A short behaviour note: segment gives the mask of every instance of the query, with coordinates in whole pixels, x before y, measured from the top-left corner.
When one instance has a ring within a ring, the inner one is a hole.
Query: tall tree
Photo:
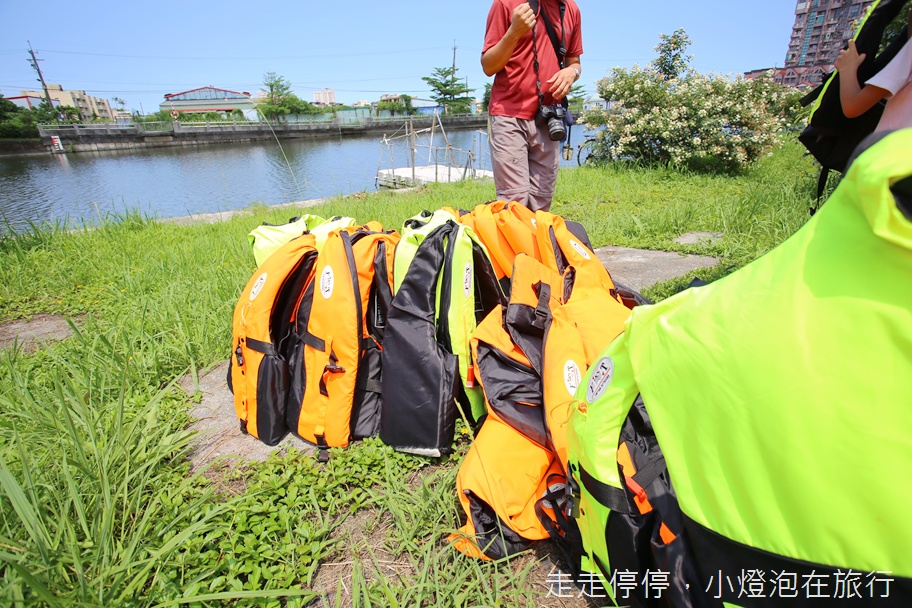
[[[485,83],[485,90],[482,102],[482,107],[485,112],[489,111],[489,107],[491,98],[491,94],[493,86],[493,83]]]
[[[573,85],[567,96],[570,111],[578,115],[582,111],[585,100],[586,91],[583,85]]]
[[[653,49],[658,52],[658,57],[651,62],[652,67],[667,80],[671,80],[680,76],[688,69],[690,63],[693,59],[693,55],[685,55],[686,50],[692,43],[689,37],[683,29],[679,29],[670,35],[660,34],[661,43]]]
[[[447,113],[463,114],[469,112],[473,101],[469,94],[475,90],[469,88],[463,80],[456,76],[459,68],[449,67],[447,68],[436,68],[431,76],[421,78],[434,90],[431,97],[446,108]]]
[[[264,77],[262,94],[266,101],[258,105],[257,109],[269,120],[277,120],[282,116],[290,114],[307,114],[323,112],[319,108],[301,99],[292,92],[292,84],[283,77],[274,72],[267,72]]]
[[[287,114],[291,111],[285,104],[292,92],[291,87],[291,83],[275,72],[267,72],[263,78],[263,95],[265,102],[258,105],[258,110],[269,120],[278,120],[280,116]]]

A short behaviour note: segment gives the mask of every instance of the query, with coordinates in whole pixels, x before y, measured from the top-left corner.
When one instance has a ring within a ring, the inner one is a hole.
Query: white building
[[[330,88],[325,88],[322,90],[314,93],[314,99],[315,103],[319,104],[328,105],[334,105],[336,102],[334,90]]]
[[[182,113],[205,113],[212,112],[228,114],[235,110],[240,110],[246,113],[255,114],[253,101],[250,93],[222,89],[210,86],[206,86],[178,93],[164,95],[165,101],[160,104],[159,109],[163,111]]]

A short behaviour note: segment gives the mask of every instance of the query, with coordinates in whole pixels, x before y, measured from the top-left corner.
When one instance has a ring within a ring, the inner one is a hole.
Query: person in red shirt
[[[581,20],[579,8],[574,0],[539,0],[537,13],[526,0],[494,0],[489,12],[481,60],[485,75],[495,76],[489,107],[491,122],[490,142],[496,192],[499,199],[519,202],[533,210],[549,210],[554,192],[559,162],[560,142],[551,140],[547,125],[535,120],[541,105],[552,106],[564,99],[581,74],[580,56],[582,52]],[[541,15],[542,10],[565,49],[564,68],[560,67],[558,57]],[[535,69],[535,54],[538,59],[538,74]],[[540,101],[538,82],[543,96]],[[564,7],[562,20],[561,3]]]

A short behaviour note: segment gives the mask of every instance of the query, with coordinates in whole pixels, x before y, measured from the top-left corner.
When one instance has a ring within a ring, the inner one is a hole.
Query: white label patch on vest
[[[597,362],[593,367],[593,371],[588,385],[586,397],[587,402],[591,404],[601,397],[610,385],[613,377],[614,367],[613,360],[609,357],[604,357]]]
[[[263,288],[267,279],[267,273],[263,273],[256,281],[251,290],[249,298],[251,302],[259,295]]]
[[[569,242],[572,248],[584,258],[584,259],[588,260],[592,259],[590,255],[582,245],[576,241],[570,238]]]
[[[535,218],[531,218],[531,221],[533,228],[537,229],[537,222]]]
[[[472,292],[473,282],[473,270],[471,262],[467,262],[465,267],[463,288],[464,292],[464,296],[467,300],[471,296]]]
[[[334,285],[334,273],[331,266],[326,266],[321,274],[320,285],[320,291],[324,299],[329,299],[333,293]]]
[[[563,374],[566,389],[571,396],[574,396],[577,389],[581,382],[581,372],[577,363],[571,359],[565,362]]]

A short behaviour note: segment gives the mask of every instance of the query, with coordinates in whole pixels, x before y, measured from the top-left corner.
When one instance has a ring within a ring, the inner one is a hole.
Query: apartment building
[[[314,103],[321,105],[334,105],[336,101],[334,89],[329,88],[325,88],[322,90],[314,92]]]
[[[94,119],[109,120],[114,120],[114,115],[110,105],[106,99],[98,98],[89,95],[83,90],[68,91],[63,89],[62,85],[56,84],[47,84],[48,93],[52,100],[57,102],[62,106],[68,106],[77,108],[80,120],[89,121]],[[21,96],[44,98],[44,91],[20,91]]]
[[[828,72],[848,40],[853,36],[858,24],[869,7],[874,4],[873,0],[798,0],[795,13],[796,17],[792,32],[785,63],[786,68],[825,66]]]

